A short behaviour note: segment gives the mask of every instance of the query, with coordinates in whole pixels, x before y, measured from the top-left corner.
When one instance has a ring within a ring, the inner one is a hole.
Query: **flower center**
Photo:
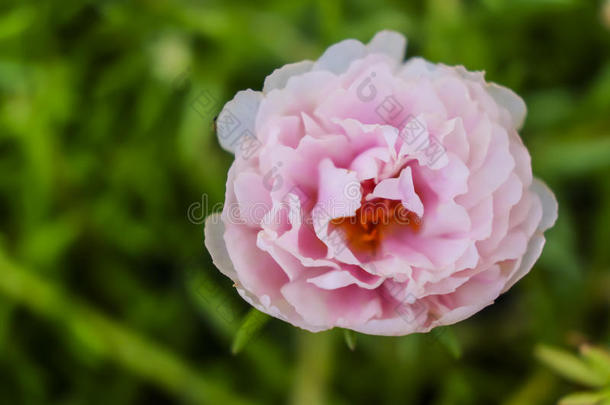
[[[421,226],[421,220],[418,215],[404,207],[400,201],[377,198],[366,201],[364,197],[360,208],[356,211],[355,216],[336,218],[329,222],[337,228],[342,230],[349,246],[353,251],[366,252],[375,254],[387,230],[392,226],[408,226],[413,232],[418,232]]]

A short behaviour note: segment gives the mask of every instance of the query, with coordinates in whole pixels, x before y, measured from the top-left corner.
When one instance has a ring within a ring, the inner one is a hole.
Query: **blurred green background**
[[[563,379],[535,357],[535,348],[546,343],[572,351],[582,342],[610,345],[610,2],[579,0],[438,0],[426,2],[343,0],[191,1],[144,0],[60,1],[3,0],[0,4],[0,404],[290,403],[295,404],[554,404],[561,396],[584,387]],[[232,157],[220,149],[213,133],[212,119],[240,88],[261,89],[265,76],[283,64],[318,57],[328,45],[350,36],[367,42],[379,29],[395,29],[409,37],[408,53],[448,64],[462,64],[472,70],[487,70],[487,78],[512,88],[524,97],[530,110],[522,135],[532,154],[534,172],[555,190],[560,204],[560,217],[534,270],[497,303],[442,335],[415,335],[397,338],[358,335],[355,352],[348,349],[341,330],[312,335],[274,319],[236,356],[230,348],[248,307],[211,263],[203,244],[203,216],[224,199],[224,182]]]

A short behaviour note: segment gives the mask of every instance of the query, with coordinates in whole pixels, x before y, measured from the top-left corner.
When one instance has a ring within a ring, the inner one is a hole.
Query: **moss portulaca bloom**
[[[485,81],[483,73],[437,64],[416,57],[403,62],[406,39],[398,33],[382,31],[366,45],[350,39],[331,46],[316,62],[306,61],[284,66],[267,77],[262,91],[242,90],[226,105],[216,121],[220,144],[236,156],[228,175],[223,213],[210,216],[206,222],[205,243],[217,267],[234,282],[239,294],[257,309],[311,331],[319,331],[338,326],[369,334],[400,335],[425,331],[465,319],[493,302],[531,269],[545,243],[543,232],[554,224],[558,206],[549,188],[532,177],[530,157],[517,132],[524,120],[526,108],[521,98],[507,88]]]

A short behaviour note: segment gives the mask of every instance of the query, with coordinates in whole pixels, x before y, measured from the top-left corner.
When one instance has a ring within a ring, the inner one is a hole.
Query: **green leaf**
[[[439,343],[449,352],[454,359],[459,359],[462,355],[462,348],[459,340],[451,328],[447,327],[438,327],[433,329],[430,333],[436,340]]]
[[[344,329],[344,335],[345,341],[348,347],[351,351],[354,351],[356,347],[357,341],[357,336],[355,332],[349,329]]]
[[[261,312],[253,308],[248,313],[245,317],[234,338],[232,348],[232,354],[239,354],[244,348],[260,331],[270,318],[267,314]]]
[[[585,360],[590,364],[592,368],[596,369],[601,375],[605,376],[607,382],[610,382],[610,353],[607,351],[599,347],[588,345],[582,345],[580,349],[582,355]]]
[[[535,356],[542,362],[559,374],[568,379],[577,383],[592,387],[599,387],[604,385],[606,378],[584,361],[566,351],[545,345],[539,345],[535,350]]]
[[[610,390],[606,390],[598,392],[582,392],[570,394],[560,399],[559,405],[597,405],[606,404],[609,399],[610,401]]]

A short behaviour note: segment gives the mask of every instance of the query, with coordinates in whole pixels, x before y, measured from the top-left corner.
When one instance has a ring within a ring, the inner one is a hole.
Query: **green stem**
[[[314,334],[307,332],[299,332],[299,336],[298,363],[295,375],[295,384],[291,403],[294,405],[315,405],[328,403],[327,398],[327,383],[331,373],[331,359],[333,344],[333,331]]]

